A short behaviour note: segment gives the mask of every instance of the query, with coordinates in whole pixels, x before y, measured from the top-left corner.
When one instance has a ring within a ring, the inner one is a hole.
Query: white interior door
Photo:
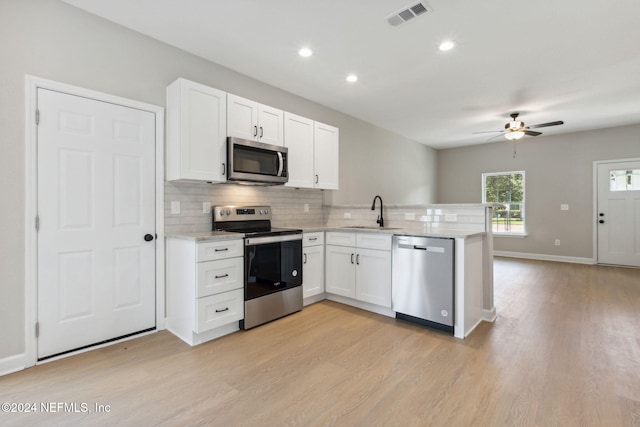
[[[640,160],[631,162],[617,162],[597,164],[597,179],[598,185],[597,198],[598,214],[597,212],[598,230],[597,235],[598,263],[632,266],[640,266]]]
[[[155,326],[155,115],[150,112],[39,88],[37,98],[40,121],[37,129],[38,183],[38,320],[39,326],[38,359],[44,358],[156,327]]]

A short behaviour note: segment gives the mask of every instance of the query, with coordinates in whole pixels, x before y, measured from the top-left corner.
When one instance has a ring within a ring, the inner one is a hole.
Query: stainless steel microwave
[[[287,162],[288,150],[286,147],[274,145],[233,137],[227,138],[227,155],[228,165],[227,180],[232,182],[247,183],[257,185],[280,185],[285,184],[288,180],[288,173]]]

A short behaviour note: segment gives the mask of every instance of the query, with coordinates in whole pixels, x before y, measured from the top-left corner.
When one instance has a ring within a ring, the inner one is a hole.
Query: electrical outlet
[[[448,222],[457,222],[457,214],[445,214],[445,221]]]
[[[351,213],[345,212],[343,216],[345,220],[346,219],[350,219],[352,218]]]
[[[415,220],[415,213],[405,213],[405,220]]]
[[[556,239],[555,241],[555,245],[558,246],[560,246],[560,239]]]
[[[304,212],[307,213],[309,212],[309,205],[310,204],[306,203],[304,205]]]
[[[569,205],[567,204],[561,204],[561,210],[564,211],[568,211],[569,209]]]
[[[211,213],[211,203],[209,202],[203,202],[203,212],[204,214],[208,214]]]
[[[180,202],[181,201],[171,201],[171,214],[180,214],[181,209]]]

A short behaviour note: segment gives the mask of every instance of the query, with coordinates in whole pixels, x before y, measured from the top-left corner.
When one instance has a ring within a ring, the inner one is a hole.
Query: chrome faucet
[[[378,195],[376,195],[373,200],[372,207],[371,205],[371,210],[375,210],[375,205],[376,199],[380,199],[380,214],[376,222],[381,226],[379,227],[384,227],[383,210],[383,203],[382,198]]]

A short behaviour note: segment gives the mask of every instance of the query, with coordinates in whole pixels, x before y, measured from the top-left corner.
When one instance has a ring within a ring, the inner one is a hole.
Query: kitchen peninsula
[[[496,318],[493,303],[492,237],[490,225],[491,205],[460,205],[438,205],[410,208],[418,213],[431,213],[417,217],[422,221],[408,220],[398,220],[397,210],[404,212],[404,218],[413,218],[413,213],[407,213],[407,207],[385,207],[387,216],[387,226],[382,228],[363,224],[375,224],[375,220],[363,219],[361,215],[371,215],[359,207],[340,207],[340,211],[347,209],[357,217],[358,225],[346,219],[344,213],[327,212],[328,224],[315,226],[303,226],[303,248],[305,263],[303,267],[303,288],[305,305],[327,299],[395,318],[391,302],[391,240],[393,236],[417,236],[453,239],[455,243],[454,274],[455,316],[453,335],[461,339],[469,335],[481,321],[492,321]],[[171,256],[172,248],[178,245],[192,246],[195,254],[199,245],[210,245],[214,242],[223,242],[229,239],[230,233],[203,231],[167,233],[168,257],[167,261],[168,295],[173,295],[180,281],[172,272],[185,268],[180,261]],[[203,328],[201,323],[199,332],[181,329],[179,335],[192,345],[239,330],[235,317],[230,317],[231,323],[221,328],[214,321],[212,329]],[[336,278],[353,274],[353,282],[344,287],[336,286]],[[169,308],[168,313],[168,328],[176,333],[172,325],[176,323]],[[340,253],[346,254],[346,265],[335,264],[340,258]],[[344,272],[341,268],[356,268],[356,261],[358,270]],[[274,223],[278,219],[277,206],[274,210]],[[195,307],[193,297],[186,306]],[[308,291],[310,283],[314,283],[313,290]],[[290,226],[286,222],[277,226]],[[198,282],[194,274],[191,280]]]

